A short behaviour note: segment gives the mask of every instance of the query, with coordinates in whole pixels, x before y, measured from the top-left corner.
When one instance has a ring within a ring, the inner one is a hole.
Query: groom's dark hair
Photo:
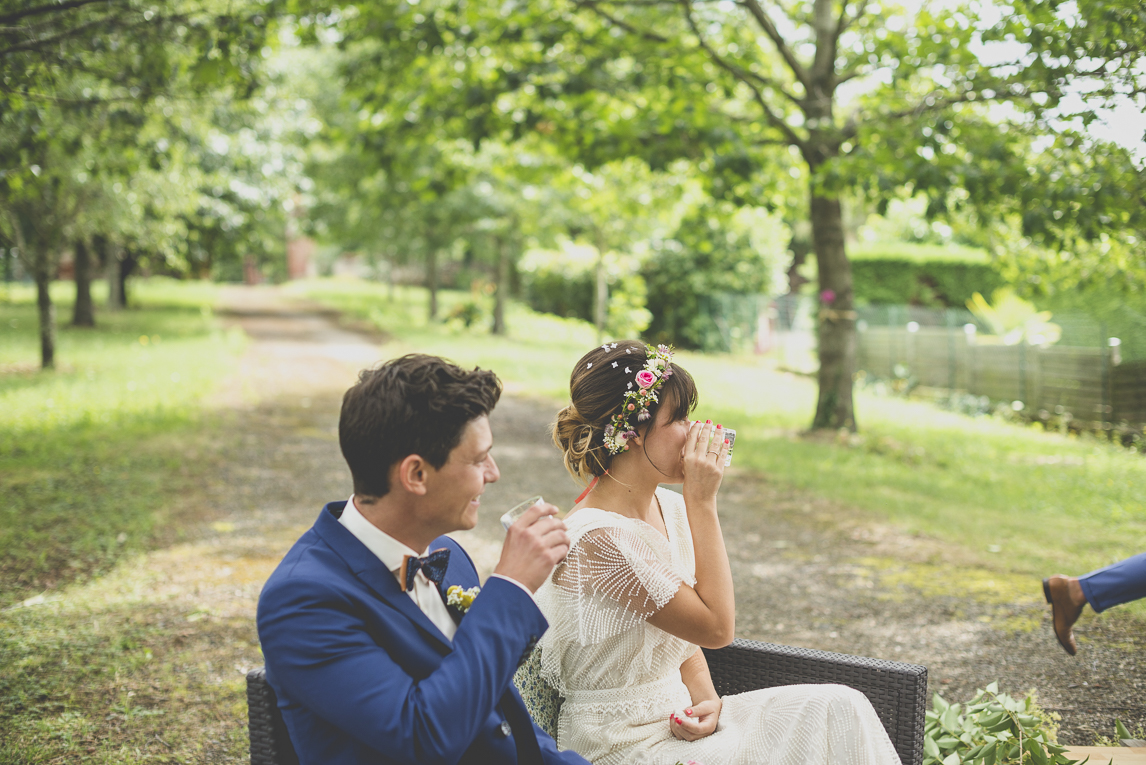
[[[355,495],[380,498],[389,492],[389,473],[391,466],[413,453],[421,456],[435,468],[441,468],[460,441],[466,425],[471,421],[492,411],[501,394],[501,382],[493,372],[478,368],[468,371],[439,357],[422,354],[410,354],[362,371],[357,383],[344,394],[339,424],[340,447],[352,474]]]

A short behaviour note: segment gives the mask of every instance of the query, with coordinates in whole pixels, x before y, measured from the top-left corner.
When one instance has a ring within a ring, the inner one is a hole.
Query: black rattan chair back
[[[247,673],[247,686],[250,756],[251,765],[299,765],[299,760],[290,741],[285,724],[277,705],[277,699],[274,691],[266,680],[264,668],[258,668]]]

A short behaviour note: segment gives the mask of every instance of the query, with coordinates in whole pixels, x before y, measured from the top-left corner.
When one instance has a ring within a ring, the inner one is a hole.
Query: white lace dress
[[[551,625],[540,641],[542,676],[566,698],[559,713],[557,742],[561,749],[573,749],[597,765],[669,765],[694,759],[704,765],[899,765],[899,758],[868,700],[859,692],[841,685],[800,685],[760,690],[724,698],[717,732],[693,743],[674,738],[669,731],[668,716],[692,704],[678,668],[698,647],[649,624],[646,619],[670,601],[682,583],[695,585],[695,557],[682,495],[662,488],[657,491],[669,539],[644,522],[599,509],[582,508],[566,520],[573,541],[569,555],[537,593],[537,601]]]

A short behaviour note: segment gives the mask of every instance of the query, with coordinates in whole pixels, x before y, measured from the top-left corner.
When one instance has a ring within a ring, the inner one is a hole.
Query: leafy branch
[[[957,703],[951,705],[936,693],[933,698],[933,709],[926,712],[923,765],[1068,765],[1082,764],[1089,760],[1076,761],[1066,756],[1064,747],[1057,743],[1054,719],[1037,706],[1033,693],[1020,700],[998,691],[997,683],[992,683],[979,691],[965,707]]]

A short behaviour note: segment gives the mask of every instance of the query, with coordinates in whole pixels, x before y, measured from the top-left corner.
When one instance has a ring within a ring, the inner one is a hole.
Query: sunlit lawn
[[[97,311],[96,329],[70,329],[72,284],[54,285],[60,327],[55,371],[39,372],[37,316],[31,289],[21,286],[0,292],[0,593],[0,762],[4,764],[180,762],[203,761],[204,752],[244,751],[242,678],[232,667],[236,653],[258,654],[250,643],[248,619],[236,626],[217,620],[188,625],[188,606],[163,593],[174,572],[150,570],[141,551],[178,541],[189,527],[185,500],[211,469],[223,423],[202,405],[229,373],[244,342],[240,335],[224,333],[212,315],[218,286],[153,279],[132,282],[133,308],[120,312]],[[210,586],[211,561],[187,560],[176,573],[191,572],[198,585]],[[95,297],[102,306],[102,283]],[[10,608],[24,599],[28,607]]]
[[[738,428],[735,464],[762,472],[771,481],[833,499],[868,518],[938,539],[961,563],[1033,578],[1055,572],[1080,573],[1141,551],[1146,538],[1146,458],[1093,438],[1056,435],[993,417],[974,418],[942,410],[924,402],[857,391],[858,437],[800,435],[811,419],[815,401],[814,380],[774,371],[766,358],[680,353],[677,357],[697,379],[702,394],[698,415]],[[496,370],[511,390],[530,392],[560,401],[567,391],[568,376],[576,359],[597,342],[593,328],[581,322],[555,319],[514,304],[508,318],[509,336],[495,339],[484,326],[470,330],[426,323],[426,291],[404,287],[392,302],[384,285],[321,280],[290,285],[291,290],[368,319],[395,337],[391,352],[422,351],[445,355],[461,363],[482,365]],[[466,293],[442,292],[443,314]]]
[[[199,404],[228,371],[243,340],[223,333],[211,315],[217,287],[152,280],[134,284],[138,308],[117,312],[99,311],[96,329],[70,328],[70,285],[56,284],[60,323],[56,371],[39,372],[39,341],[33,292],[27,287],[10,290],[0,302],[0,479],[4,500],[0,505],[0,603],[106,567],[124,552],[145,546],[171,504],[165,500],[175,482],[186,477],[195,442],[188,436],[203,424]]]

